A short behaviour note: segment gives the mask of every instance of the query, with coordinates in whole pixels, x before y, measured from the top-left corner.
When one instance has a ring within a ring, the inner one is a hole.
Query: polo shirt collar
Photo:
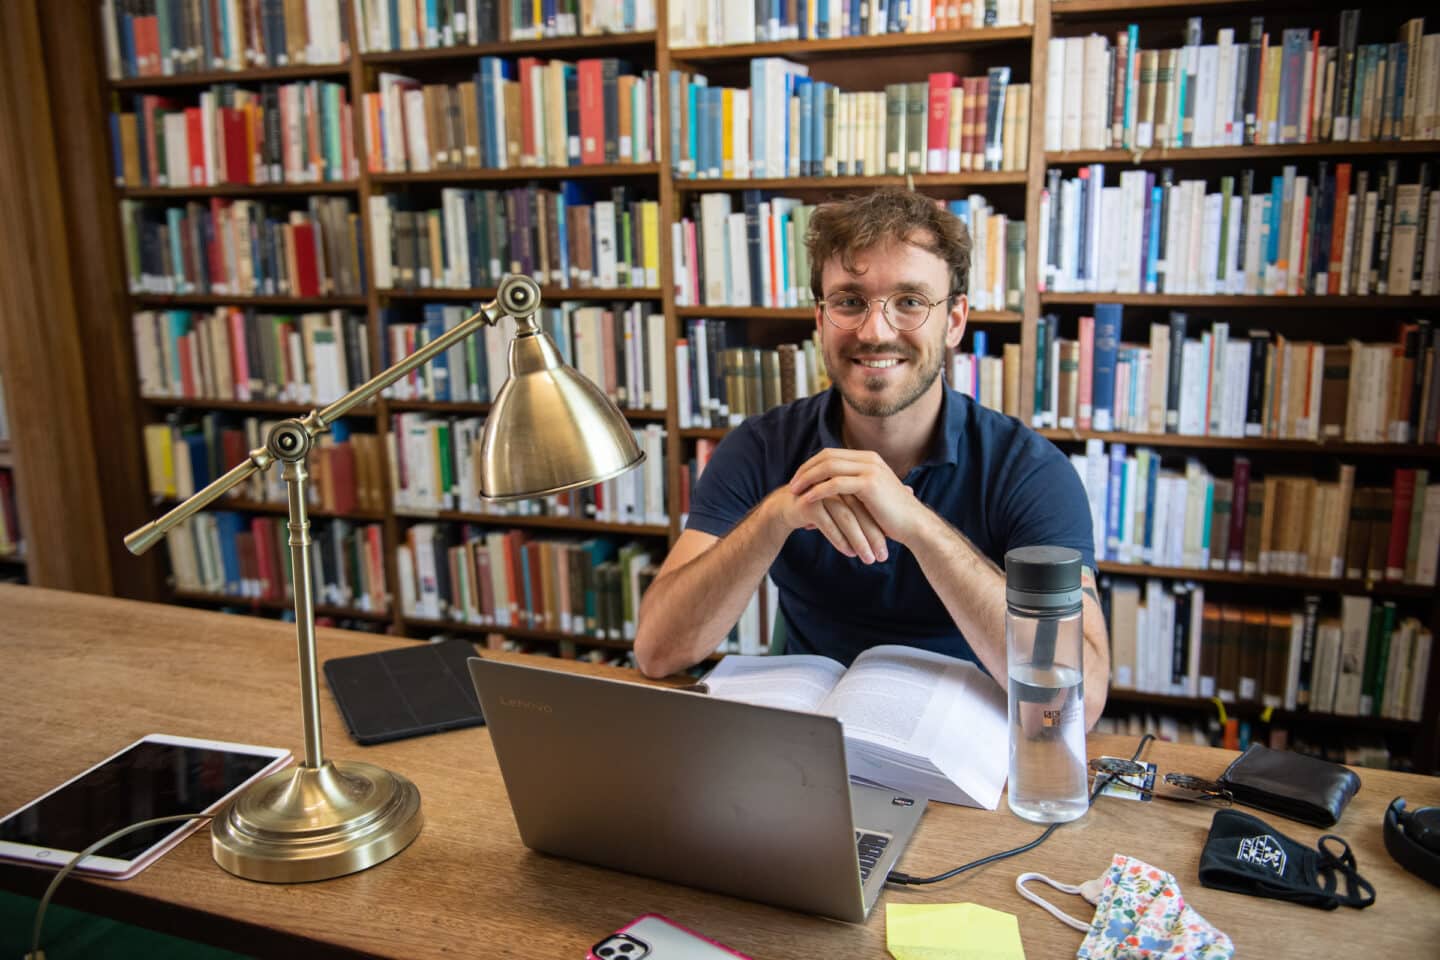
[[[920,467],[958,465],[958,443],[964,427],[965,405],[952,390],[942,381],[941,407],[937,421],[941,428],[934,435],[926,459],[920,463]],[[838,389],[832,385],[827,392],[824,402],[819,405],[817,413],[817,428],[818,444],[814,452],[831,447],[844,449],[846,445],[841,434],[844,401]]]

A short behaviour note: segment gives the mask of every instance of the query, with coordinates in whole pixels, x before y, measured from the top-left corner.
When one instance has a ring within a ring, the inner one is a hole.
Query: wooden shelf
[[[541,286],[542,301],[549,302],[568,300],[663,300],[663,291],[658,288],[614,288]],[[482,288],[389,288],[376,291],[382,300],[492,300],[497,292],[496,287]]]
[[[144,90],[170,88],[199,87],[230,83],[247,85],[281,81],[333,78],[348,78],[351,66],[346,62],[331,64],[312,64],[278,67],[253,68],[236,71],[214,71],[178,74],[169,76],[149,76],[110,80],[110,87],[115,90]]]
[[[1395,156],[1440,153],[1440,140],[1415,141],[1315,142],[1310,143],[1204,147],[1161,147],[1131,150],[1122,149],[1046,152],[1046,165],[1058,166],[1108,163],[1124,165],[1162,164],[1232,160],[1292,159],[1310,157]]]
[[[255,197],[347,193],[358,192],[359,186],[355,180],[305,183],[255,184],[225,184],[185,187],[122,187],[117,191],[122,198],[163,200],[208,197]]]
[[[488,414],[491,408],[490,403],[452,401],[392,400],[387,404],[392,412],[432,412],[444,414]],[[665,410],[621,408],[620,412],[628,420],[663,423],[667,415]]]
[[[1211,449],[1233,451],[1299,452],[1320,455],[1380,456],[1431,460],[1440,458],[1440,444],[1417,445],[1390,443],[1349,443],[1341,441],[1324,442],[1267,438],[1240,438],[1147,433],[1083,431],[1067,429],[1046,428],[1035,431],[1047,438],[1059,442],[1083,442],[1090,439],[1097,439],[1112,443],[1153,447]]]
[[[617,163],[583,165],[560,167],[460,168],[414,173],[372,173],[369,180],[377,186],[396,186],[434,184],[503,182],[538,180],[558,180],[600,178],[637,178],[657,177],[660,171],[660,164]]]
[[[274,401],[246,401],[197,398],[141,397],[142,402],[149,406],[164,408],[185,408],[235,411],[260,414],[302,415],[318,408],[322,405]],[[346,412],[345,417],[375,417],[376,413],[375,407],[361,406]]]
[[[288,504],[284,502],[257,501],[237,498],[220,498],[206,507],[206,511],[218,511],[222,510],[283,515],[288,515]],[[371,522],[383,522],[384,514],[378,512],[358,509],[347,511],[333,511],[314,505],[308,505],[307,514],[313,518],[335,518]],[[178,499],[162,499],[156,505],[162,509],[168,510],[182,502]]]
[[[814,306],[787,308],[699,306],[688,306],[675,308],[676,315],[681,318],[780,319],[814,321]],[[1019,312],[1009,311],[988,311],[972,310],[969,314],[968,322],[992,324],[1021,324],[1023,319]]]
[[[1336,725],[1364,729],[1413,732],[1419,728],[1419,722],[1372,716],[1353,716],[1297,710],[1273,709],[1271,716],[1271,724],[1290,725],[1317,724]],[[1133,690],[1118,690],[1112,687],[1107,694],[1107,713],[1112,703],[1153,704],[1182,709],[1216,711],[1216,705],[1212,699],[1150,693]],[[1224,703],[1227,714],[1250,718],[1262,714],[1265,708],[1257,702]]]
[[[579,533],[604,533],[628,535],[638,537],[669,537],[669,525],[634,524],[600,521],[576,517],[523,515],[504,515],[455,511],[425,511],[397,508],[394,512],[397,518],[409,521],[445,521],[483,525],[555,530]]]
[[[1092,306],[1097,303],[1117,303],[1127,306],[1238,308],[1341,309],[1440,309],[1440,296],[1345,296],[1313,295],[1288,296],[1237,295],[1078,293],[1062,293],[1046,292],[1040,294],[1041,305],[1079,305]]]
[[[912,185],[917,188],[959,186],[1025,185],[1028,175],[1023,171],[984,171],[960,173],[898,175],[731,179],[727,178],[673,178],[673,185],[678,192],[700,192],[753,189],[768,190],[837,190],[851,188],[904,187]]]
[[[900,33],[858,37],[848,37],[695,47],[671,47],[669,51],[672,61],[678,63],[709,63],[749,59],[755,57],[784,57],[802,60],[827,56],[860,53],[902,53],[907,51],[940,48],[974,47],[1029,40],[1034,32],[1031,25],[1020,26],[923,33]]]
[[[368,65],[398,65],[471,59],[476,57],[496,55],[508,57],[526,56],[538,53],[585,53],[593,51],[602,56],[619,48],[653,49],[657,35],[652,31],[609,34],[595,36],[574,36],[524,40],[501,41],[471,45],[369,52],[360,54],[361,61]]]
[[[288,600],[276,600],[173,589],[169,592],[174,599],[190,603],[231,606],[278,612],[293,611],[293,603]],[[389,624],[392,620],[390,613],[379,613],[350,608],[316,604],[313,611],[317,617],[329,617],[350,619]]]
[[[1432,597],[1436,587],[1385,581],[1351,580],[1272,574],[1264,574],[1181,567],[1169,567],[1101,561],[1096,564],[1102,573],[1139,577],[1150,577],[1278,588],[1300,591],[1314,591],[1400,597]]]
[[[187,307],[221,306],[291,308],[303,308],[314,307],[328,309],[344,307],[363,308],[367,306],[367,299],[363,296],[351,296],[331,295],[317,297],[255,296],[211,294],[161,294],[139,293],[131,296],[137,303],[149,306],[174,308]]]

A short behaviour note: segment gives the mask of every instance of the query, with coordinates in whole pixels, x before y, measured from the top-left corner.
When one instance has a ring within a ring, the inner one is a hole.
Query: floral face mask
[[[1018,892],[1063,922],[1087,934],[1076,954],[1077,960],[1229,960],[1234,954],[1233,942],[1186,903],[1174,876],[1142,861],[1116,853],[1104,876],[1077,886],[1059,883],[1039,873],[1024,873],[1015,880]],[[1063,892],[1080,895],[1095,905],[1094,920],[1088,925],[1066,914],[1024,886],[1035,879]]]

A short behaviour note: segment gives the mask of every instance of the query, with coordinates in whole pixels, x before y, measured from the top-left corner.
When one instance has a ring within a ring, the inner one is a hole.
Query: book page
[[[730,655],[725,657],[705,678],[702,684],[712,696],[755,704],[814,713],[846,670],[841,664],[826,657],[813,655],[757,656]]]

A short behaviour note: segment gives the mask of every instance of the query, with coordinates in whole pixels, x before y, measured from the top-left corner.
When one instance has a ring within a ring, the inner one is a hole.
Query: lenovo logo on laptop
[[[529,711],[549,714],[554,712],[551,704],[505,697],[502,695],[500,698],[500,705],[507,707],[529,710]]]

